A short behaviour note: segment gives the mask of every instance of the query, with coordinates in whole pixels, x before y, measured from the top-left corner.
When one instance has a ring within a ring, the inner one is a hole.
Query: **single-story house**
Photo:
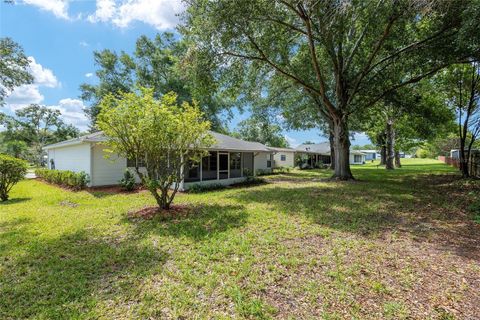
[[[319,163],[324,164],[330,164],[331,162],[330,150],[330,146],[329,142],[322,142],[324,143],[312,144],[302,144],[295,148],[296,153],[298,156],[306,158],[306,162],[309,166],[314,167]]]
[[[245,180],[247,169],[253,174],[259,171],[271,171],[273,160],[273,152],[261,143],[245,141],[215,132],[210,132],[216,140],[215,144],[208,148],[209,156],[204,157],[201,162],[186,169],[185,178],[179,189],[184,190],[193,184],[219,184],[228,185]],[[90,181],[89,186],[97,186],[116,185],[123,176],[126,169],[134,167],[133,161],[112,154],[108,160],[106,156],[105,147],[106,136],[101,132],[91,134],[43,147],[48,155],[48,165],[50,169],[69,170],[76,172],[84,171],[89,175]]]
[[[273,168],[286,167],[295,167],[295,149],[289,148],[285,148],[269,147],[267,148],[273,152]]]
[[[297,154],[303,156],[307,156],[307,162],[310,166],[315,167],[318,163],[327,164],[331,164],[330,145],[329,141],[316,144],[303,144],[295,148]],[[365,158],[366,155],[361,151],[351,150],[349,156],[349,164],[364,164],[366,159]]]

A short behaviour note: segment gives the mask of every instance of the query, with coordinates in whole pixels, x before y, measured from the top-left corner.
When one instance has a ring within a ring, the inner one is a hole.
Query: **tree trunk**
[[[335,144],[334,138],[334,134],[333,129],[332,127],[329,131],[329,136],[330,150],[330,154],[331,158],[330,161],[331,161],[330,165],[330,169],[334,170],[335,168],[335,153],[334,142]]]
[[[460,163],[460,171],[462,172],[462,176],[463,178],[467,178],[471,175],[469,175],[468,165],[469,159],[466,157],[465,152],[466,154],[465,146],[466,142],[464,137],[463,136],[460,140],[460,153],[459,157]]]
[[[337,118],[333,120],[334,138],[334,172],[333,179],[344,180],[350,180],[354,179],[350,169],[349,156],[349,149],[350,145],[348,127],[347,122],[345,118]]]
[[[401,162],[400,153],[399,151],[395,151],[395,165],[397,168],[401,168]]]
[[[386,129],[387,136],[386,143],[386,169],[389,170],[393,170],[394,168],[394,161],[395,155],[394,148],[395,138],[395,134],[393,129],[393,125],[392,121],[388,120],[387,122]]]
[[[380,165],[385,165],[386,163],[386,149],[385,145],[382,145],[381,148],[381,154]]]

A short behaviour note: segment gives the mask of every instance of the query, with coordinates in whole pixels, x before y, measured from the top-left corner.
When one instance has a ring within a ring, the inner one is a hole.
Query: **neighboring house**
[[[253,173],[260,171],[271,171],[273,152],[261,143],[245,141],[214,132],[210,132],[217,141],[214,145],[208,148],[209,156],[203,158],[200,164],[193,165],[186,169],[185,178],[179,189],[184,190],[193,184],[219,184],[228,185],[245,180],[245,174],[247,170]],[[126,169],[135,166],[131,161],[113,154],[109,154],[110,158],[106,159],[105,145],[106,137],[101,131],[92,134],[50,145],[44,147],[48,154],[48,166],[60,170],[70,170],[76,172],[84,171],[90,176],[90,186],[116,185],[123,176]]]
[[[294,167],[295,165],[295,149],[289,148],[285,148],[269,147],[267,148],[273,152],[273,168],[284,167]]]
[[[375,150],[357,150],[365,154],[365,160],[368,161],[379,159],[381,158],[381,156],[379,152]]]
[[[351,150],[349,156],[349,160],[350,164],[365,164],[366,159],[366,155],[362,152],[357,150]]]
[[[303,144],[295,148],[297,154],[300,156],[306,157],[307,164],[313,167],[320,163],[323,164],[331,164],[330,147],[329,142],[322,142],[324,143],[312,144]],[[364,164],[366,159],[365,158],[366,154],[360,151],[352,150],[351,149],[349,157],[349,164]]]
[[[330,164],[331,162],[330,150],[330,146],[329,142],[322,142],[324,143],[312,144],[302,144],[295,148],[296,153],[300,158],[305,158],[306,162],[309,166],[314,167],[318,164]]]

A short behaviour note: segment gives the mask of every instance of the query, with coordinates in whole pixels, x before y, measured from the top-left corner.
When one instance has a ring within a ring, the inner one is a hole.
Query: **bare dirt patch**
[[[190,214],[194,209],[192,206],[179,204],[176,204],[171,206],[169,210],[160,209],[158,206],[151,206],[145,207],[139,210],[133,211],[128,212],[128,217],[134,219],[140,219],[147,220],[152,219],[155,217],[160,217],[166,219],[173,218],[184,217]]]

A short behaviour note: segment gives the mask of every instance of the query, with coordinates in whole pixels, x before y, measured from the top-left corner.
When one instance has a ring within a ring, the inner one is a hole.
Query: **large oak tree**
[[[478,51],[478,34],[475,30],[475,21],[479,21],[480,11],[476,1],[380,0],[361,1],[307,0],[217,0],[191,0],[184,17],[185,23],[184,32],[197,48],[210,52],[223,72],[230,75],[224,85],[240,89],[249,86],[261,87],[262,83],[280,77],[288,80],[306,95],[310,96],[319,112],[328,120],[334,139],[335,179],[353,179],[349,164],[349,116],[372,106],[386,95],[401,87],[417,82],[456,61],[466,60]]]

